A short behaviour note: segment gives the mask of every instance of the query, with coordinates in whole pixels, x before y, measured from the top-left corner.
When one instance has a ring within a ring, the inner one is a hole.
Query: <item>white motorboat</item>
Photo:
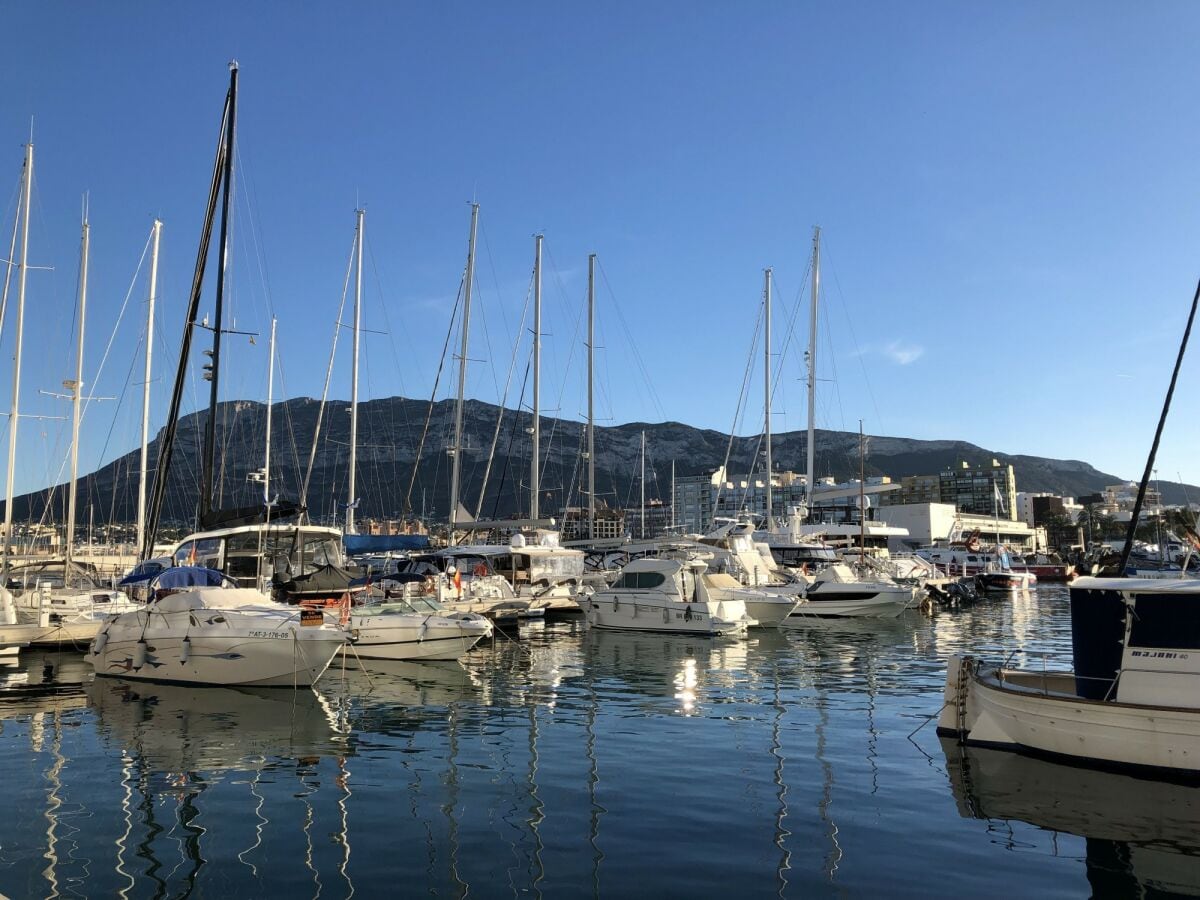
[[[848,617],[895,618],[915,603],[916,591],[912,586],[879,580],[866,581],[858,578],[850,567],[842,563],[834,563],[811,577],[804,595],[806,602],[789,616],[789,623],[795,623],[811,617]]]
[[[327,623],[322,612],[276,603],[254,589],[240,588],[220,572],[196,567],[175,567],[162,572],[153,583],[154,597],[141,609],[112,617],[102,626],[87,655],[98,675],[137,680],[228,686],[308,686],[316,682],[345,643],[349,634],[336,624]]]
[[[1071,587],[1074,671],[1019,670],[984,663],[969,655],[951,656],[938,732],[958,737],[962,742],[1070,759],[1093,765],[1130,767],[1191,774],[1200,772],[1200,605],[1200,579],[1078,578]]]
[[[744,636],[749,626],[755,623],[741,599],[716,599],[711,597],[702,577],[707,566],[702,560],[642,559],[629,562],[611,587],[577,599],[589,627],[627,630]]]
[[[349,619],[355,654],[363,659],[414,660],[457,660],[481,640],[492,635],[494,625],[486,618],[478,614],[448,611],[432,598],[414,597],[409,599],[398,599],[352,608]]]

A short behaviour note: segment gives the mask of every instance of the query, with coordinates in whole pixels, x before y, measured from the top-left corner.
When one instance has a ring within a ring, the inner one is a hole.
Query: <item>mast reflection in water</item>
[[[573,624],[551,624],[475,649],[460,664],[336,663],[315,691],[199,689],[92,680],[79,655],[31,653],[0,687],[0,762],[6,774],[6,815],[0,818],[0,892],[12,896],[342,896],[427,892],[440,896],[744,896],[1083,894],[1094,887],[1191,891],[1186,872],[1196,868],[1194,795],[1085,780],[1073,794],[1115,797],[1117,804],[1061,819],[1039,817],[1039,810],[1067,811],[1068,776],[1027,771],[1028,761],[1009,756],[995,765],[942,748],[929,727],[908,736],[940,707],[945,653],[979,644],[1056,651],[1067,645],[1066,592],[1042,590],[1014,602],[1005,597],[932,619],[907,614],[897,622],[823,622],[734,640],[644,633],[585,633]]]

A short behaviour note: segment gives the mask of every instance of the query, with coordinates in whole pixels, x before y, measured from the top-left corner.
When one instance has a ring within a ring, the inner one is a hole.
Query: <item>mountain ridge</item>
[[[359,403],[359,519],[402,516],[408,496],[412,513],[445,520],[449,506],[449,447],[454,419],[454,402],[390,397]],[[728,449],[732,477],[748,473],[755,458],[761,460],[761,435],[736,436],[672,421],[596,426],[597,498],[612,506],[636,504],[642,431],[647,441],[647,498],[669,498],[672,459],[677,476],[706,474],[722,464]],[[985,464],[994,459],[1014,465],[1018,491],[1043,491],[1078,497],[1124,481],[1081,460],[1003,453],[960,440],[867,436],[866,474],[893,477],[939,473],[960,463]],[[482,400],[465,401],[461,499],[468,510],[487,519],[526,512],[531,450],[527,433],[533,423],[529,411],[502,409]],[[258,401],[227,400],[217,407],[219,506],[253,503],[262,498],[262,487],[248,477],[262,467],[266,405]],[[342,516],[348,491],[349,402],[327,402],[307,501],[313,520],[329,521]],[[320,402],[311,398],[295,398],[273,404],[272,496],[298,500]],[[585,428],[581,421],[542,418],[542,513],[581,503],[580,485],[587,477],[582,458]],[[78,522],[133,522],[136,518],[138,451],[133,449],[79,479]],[[195,515],[205,410],[182,417],[162,517],[163,524],[187,525]],[[816,430],[816,474],[842,480],[858,477],[858,433]],[[14,520],[65,521],[66,490],[62,484],[15,498]],[[807,433],[794,431],[772,435],[775,470],[804,471]],[[1196,486],[1160,482],[1164,503],[1181,503],[1200,492]],[[497,444],[484,501],[479,494],[493,441]],[[429,428],[416,477],[411,476],[426,419]],[[155,464],[162,431],[151,444],[149,458]]]

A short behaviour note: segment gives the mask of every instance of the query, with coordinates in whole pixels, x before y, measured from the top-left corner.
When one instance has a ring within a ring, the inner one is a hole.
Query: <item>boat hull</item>
[[[146,611],[122,615],[111,620],[92,643],[88,656],[98,676],[167,683],[231,686],[310,686],[318,680],[349,636],[342,628],[327,624],[300,626],[300,613],[251,614],[243,611],[206,608],[163,613]]]
[[[978,589],[991,593],[999,593],[1023,591],[1036,584],[1037,578],[1029,573],[1016,571],[1008,572],[983,572],[975,576]]]
[[[448,661],[458,659],[493,632],[491,623],[481,618],[459,620],[454,618],[401,615],[353,615],[351,619],[351,635],[354,640],[352,653],[363,659]]]
[[[647,596],[634,599],[615,598],[610,595],[599,594],[578,600],[589,628],[672,633],[744,636],[752,619],[746,613],[744,603],[723,601],[685,603]]]
[[[1082,698],[1076,694],[1074,673],[1025,672],[980,666],[973,657],[956,655],[950,657],[943,707],[938,720],[938,733],[956,737],[968,744],[1002,748],[1105,767],[1147,769],[1200,777],[1200,710],[1150,706]]]
[[[912,589],[898,586],[881,588],[877,585],[867,585],[852,583],[825,582],[812,585],[804,602],[786,619],[786,624],[795,624],[814,617],[844,617],[897,618],[912,604],[914,595]]]

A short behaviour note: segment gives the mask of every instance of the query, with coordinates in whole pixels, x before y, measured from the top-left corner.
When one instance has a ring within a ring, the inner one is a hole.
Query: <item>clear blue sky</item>
[[[31,115],[38,154],[31,259],[56,271],[31,273],[23,409],[65,415],[65,404],[35,394],[70,376],[80,194],[90,190],[93,253],[87,366],[95,373],[157,214],[165,221],[154,425],[162,425],[230,59],[241,62],[240,171],[232,288],[237,327],[265,333],[256,348],[233,339],[224,396],[264,398],[269,309],[279,316],[284,394],[319,396],[358,203],[367,209],[369,252],[364,324],[389,334],[364,336],[363,395],[428,397],[464,261],[470,199],[482,203],[478,295],[469,394],[496,401],[529,281],[534,231],[546,233],[544,406],[574,418],[584,411],[581,322],[587,253],[601,255],[601,411],[610,422],[675,420],[728,431],[733,419],[767,265],[778,275],[777,348],[806,273],[813,224],[824,229],[820,426],[922,438],[964,439],[1002,451],[1084,459],[1123,477],[1140,475],[1200,264],[1200,206],[1197,202],[1200,8],[1188,3],[624,4],[21,4],[6,8],[0,115],[0,235],[5,245]],[[91,408],[85,430],[84,470],[135,446],[139,417],[135,365],[146,292],[143,267],[95,392],[125,399]],[[1195,409],[1200,383],[1199,347],[1185,369],[1159,460],[1160,476],[1200,482]],[[22,422],[20,489],[55,481],[67,448],[63,422]],[[783,364],[774,427],[803,428],[803,312]],[[762,417],[761,382],[754,381],[741,433],[755,432]],[[348,355],[340,351],[333,396],[349,396]],[[0,366],[0,405],[7,409],[11,370]],[[0,352],[11,358],[11,321]]]

